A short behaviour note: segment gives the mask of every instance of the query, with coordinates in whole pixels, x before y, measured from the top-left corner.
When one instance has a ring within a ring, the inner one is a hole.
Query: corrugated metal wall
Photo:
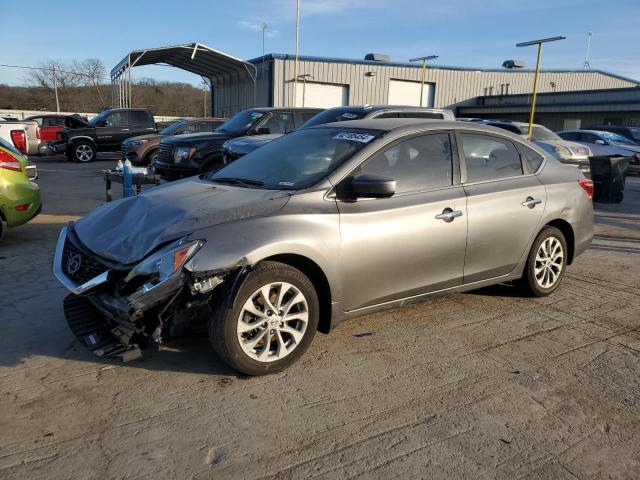
[[[420,81],[421,73],[419,66],[414,67],[379,64],[358,64],[342,62],[300,60],[298,74],[310,74],[308,81],[349,86],[349,105],[387,104],[389,79]],[[229,78],[213,79],[216,97],[216,115],[229,115],[239,110],[253,106],[294,106],[294,60],[276,58],[258,63],[257,102],[252,102],[253,97],[252,86],[249,82],[239,82]],[[452,108],[471,101],[478,96],[501,93],[501,84],[509,84],[509,94],[526,93],[531,92],[533,81],[533,71],[483,71],[427,68],[426,82],[435,83],[435,106],[439,108]],[[634,82],[592,71],[577,71],[573,72],[542,72],[538,91],[543,92],[621,88],[635,86]],[[271,67],[273,71],[272,99],[269,94],[271,83]]]

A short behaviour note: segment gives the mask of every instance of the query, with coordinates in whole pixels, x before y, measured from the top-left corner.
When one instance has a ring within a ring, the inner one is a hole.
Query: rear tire
[[[562,232],[557,228],[550,226],[545,226],[538,235],[532,245],[522,277],[515,283],[522,293],[528,296],[541,297],[549,295],[555,291],[560,284],[566,270],[568,251],[566,240]]]
[[[309,346],[316,332],[319,320],[319,303],[317,294],[311,281],[300,271],[282,263],[266,261],[259,264],[246,277],[238,290],[232,307],[226,300],[226,295],[221,298],[212,316],[209,327],[210,340],[215,351],[229,366],[247,375],[261,375],[279,372],[292,364],[300,358]]]
[[[91,142],[82,140],[75,142],[72,146],[72,158],[77,162],[83,163],[87,163],[91,162],[95,160],[97,151],[95,147]]]

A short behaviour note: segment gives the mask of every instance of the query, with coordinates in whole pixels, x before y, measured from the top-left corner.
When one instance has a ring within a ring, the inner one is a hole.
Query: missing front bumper
[[[95,311],[90,301],[85,297],[74,295],[68,295],[64,301],[64,310],[68,325],[78,340],[98,357],[117,359],[124,362],[134,360],[142,356],[139,346],[132,341],[136,333],[134,330],[121,325],[114,325],[107,319]]]

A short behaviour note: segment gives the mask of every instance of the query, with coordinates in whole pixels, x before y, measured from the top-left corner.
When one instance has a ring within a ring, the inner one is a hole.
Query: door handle
[[[448,207],[444,209],[442,213],[435,216],[436,219],[443,220],[448,223],[453,221],[456,217],[459,217],[463,215],[463,212],[459,210],[452,210],[452,209]]]
[[[529,195],[525,201],[521,203],[521,205],[529,208],[532,209],[537,205],[542,203],[542,199],[534,198],[530,196]]]
[[[128,128],[123,128],[122,131],[130,131],[130,129]]]

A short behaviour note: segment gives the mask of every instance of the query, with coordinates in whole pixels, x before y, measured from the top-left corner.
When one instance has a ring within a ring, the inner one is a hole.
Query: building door
[[[326,84],[313,82],[308,82],[299,81],[297,85],[295,107],[308,107],[329,108],[339,106],[344,106],[348,105],[349,97],[349,87],[345,85]]]
[[[435,84],[431,83],[425,83],[423,92],[422,105],[420,103],[421,82],[412,81],[396,80],[391,79],[389,82],[389,87],[388,104],[393,105],[404,105],[430,107],[434,108],[435,88]]]

